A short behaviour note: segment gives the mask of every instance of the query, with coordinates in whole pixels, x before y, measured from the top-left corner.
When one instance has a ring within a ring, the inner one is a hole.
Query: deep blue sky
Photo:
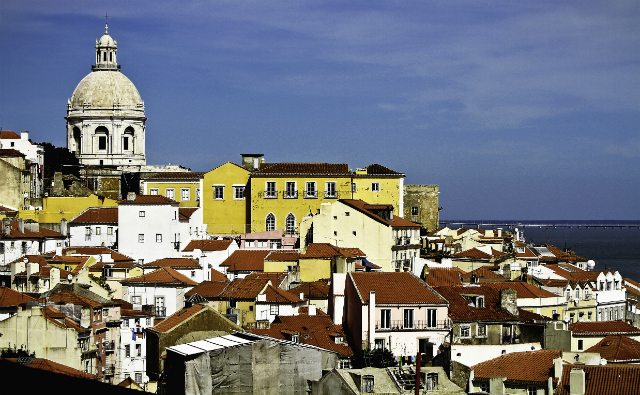
[[[498,1],[186,1],[64,1],[24,0],[0,2],[0,125],[5,130],[30,130],[32,139],[65,146],[65,103],[94,61],[94,41],[104,33],[104,13],[109,13],[109,33],[118,43],[118,60],[123,72],[136,85],[146,105],[148,164],[178,163],[197,171],[207,171],[227,161],[240,162],[240,153],[263,153],[269,162],[346,162],[353,168],[378,163],[407,174],[406,183],[440,185],[441,219],[640,219],[640,1],[620,1]]]

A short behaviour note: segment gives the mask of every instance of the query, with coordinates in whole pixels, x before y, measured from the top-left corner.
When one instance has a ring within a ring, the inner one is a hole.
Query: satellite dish
[[[24,256],[23,261],[25,264],[29,262],[29,260],[26,256],[25,258]]]

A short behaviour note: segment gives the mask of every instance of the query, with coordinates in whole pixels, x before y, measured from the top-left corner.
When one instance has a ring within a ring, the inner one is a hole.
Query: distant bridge
[[[529,227],[530,228],[640,228],[640,223],[578,223],[540,223],[540,224],[512,222],[508,223],[470,222],[440,221],[440,226],[444,228],[444,226],[457,228],[458,227],[466,228],[473,227],[480,229],[481,228],[490,228],[503,227],[512,228],[516,227],[525,228]]]

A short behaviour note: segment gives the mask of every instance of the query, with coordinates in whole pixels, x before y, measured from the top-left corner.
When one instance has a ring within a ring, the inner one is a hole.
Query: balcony
[[[111,352],[111,353],[115,351],[115,341],[111,340],[113,341],[104,341],[103,344],[103,350],[106,352]]]
[[[411,270],[412,265],[411,264],[411,259],[400,259],[402,260],[397,260],[392,262],[392,266],[394,266],[395,267],[397,271],[407,271]]]
[[[307,190],[309,191],[305,191],[305,196],[303,196],[307,199],[314,199],[318,198],[318,193],[319,192],[315,191]]]
[[[156,318],[165,318],[166,316],[166,307],[155,306],[155,312]]]
[[[113,364],[109,364],[111,365],[106,365],[104,369],[104,375],[107,376],[111,376],[115,375],[115,365]]]
[[[284,199],[297,199],[298,197],[298,191],[296,190],[291,190],[287,191],[284,191],[283,195]]]
[[[173,241],[174,247],[174,249],[178,251],[180,251],[180,242],[178,241],[174,242]]]
[[[406,322],[403,320],[393,320],[389,323],[386,323],[387,327],[382,327],[380,321],[376,321],[376,331],[380,332],[389,331],[412,331],[435,330],[447,330],[451,328],[451,320],[442,320],[434,322],[430,322],[425,320],[417,320]]]

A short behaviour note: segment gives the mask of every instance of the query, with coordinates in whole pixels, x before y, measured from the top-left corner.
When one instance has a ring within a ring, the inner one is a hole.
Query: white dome
[[[113,40],[111,36],[107,34],[104,34],[97,43],[97,46],[106,47],[115,47],[117,46],[115,40]]]
[[[75,89],[70,99],[71,109],[82,109],[84,104],[91,103],[91,109],[114,109],[114,103],[124,109],[131,109],[142,108],[143,103],[140,94],[135,86],[125,75],[118,71],[109,70],[111,71],[93,71],[82,79]]]

